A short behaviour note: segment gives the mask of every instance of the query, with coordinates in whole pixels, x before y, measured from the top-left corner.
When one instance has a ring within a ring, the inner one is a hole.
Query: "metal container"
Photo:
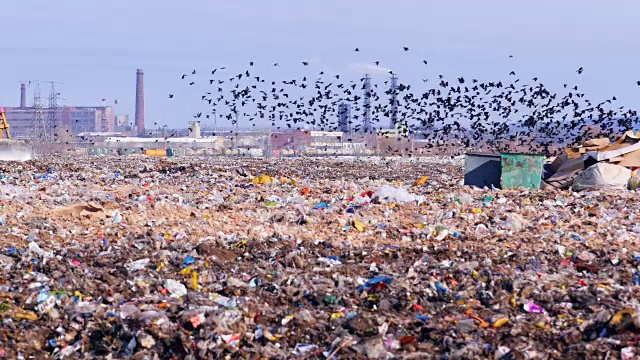
[[[520,187],[530,189],[540,189],[545,161],[545,156],[540,154],[527,154],[503,153],[501,156],[501,168],[502,166],[501,184],[503,189],[510,189]]]
[[[465,166],[464,185],[480,187],[490,187],[500,188],[501,170],[501,154],[477,153],[467,153],[465,157]]]
[[[167,153],[165,149],[146,149],[145,151],[145,155],[150,156],[158,156],[162,157],[167,156]]]

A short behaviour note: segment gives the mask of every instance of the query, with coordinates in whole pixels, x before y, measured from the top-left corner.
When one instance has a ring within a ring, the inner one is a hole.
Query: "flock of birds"
[[[225,66],[207,71],[203,79],[200,72],[193,70],[180,76],[191,87],[203,82],[211,88],[199,95],[209,111],[198,112],[194,117],[208,123],[222,121],[236,127],[240,118],[257,128],[270,127],[275,130],[295,130],[312,128],[328,131],[342,130],[346,125],[353,134],[373,132],[375,128],[390,127],[392,118],[396,120],[395,126],[405,138],[412,133],[435,144],[456,139],[466,147],[479,144],[495,146],[508,142],[527,147],[529,151],[546,152],[560,141],[569,146],[584,141],[586,136],[607,136],[632,128],[638,121],[638,111],[615,107],[616,96],[597,103],[586,98],[577,85],[564,84],[565,94],[561,95],[551,91],[535,76],[530,82],[521,81],[514,71],[509,72],[508,81],[483,81],[459,77],[450,80],[441,75],[434,79],[422,79],[422,85],[435,84],[424,91],[414,91],[417,86],[401,83],[392,86],[391,78],[380,83],[371,83],[371,78],[345,79],[339,74],[328,74],[322,71],[310,75],[284,80],[268,79],[260,75],[254,61],[249,61],[246,69],[231,76]],[[339,111],[347,111],[348,125],[341,121]],[[308,67],[310,62],[301,60],[301,66]],[[581,66],[576,72],[580,76],[584,70]],[[428,60],[422,60],[422,66],[428,66]],[[173,100],[177,96],[172,93],[167,96]],[[408,52],[409,47],[403,47],[401,51]],[[395,76],[394,71],[388,70],[390,76]],[[374,61],[375,66],[380,66],[380,61]]]
[[[286,80],[272,80],[260,75],[254,61],[249,61],[246,69],[230,76],[226,66],[207,71],[203,80],[195,69],[180,76],[191,88],[202,81],[211,88],[199,96],[209,110],[199,112],[193,117],[209,123],[226,122],[236,128],[240,119],[254,127],[285,131],[289,130],[314,129],[328,131],[341,131],[348,127],[347,140],[376,132],[376,129],[395,127],[398,131],[397,140],[411,136],[427,140],[428,147],[454,142],[469,149],[483,145],[497,149],[515,145],[522,150],[549,154],[565,146],[572,146],[592,137],[610,137],[634,128],[640,120],[637,111],[614,105],[617,96],[598,102],[589,101],[576,85],[563,84],[563,95],[550,91],[537,76],[529,82],[521,81],[513,70],[508,73],[508,80],[484,81],[462,77],[448,78],[441,74],[435,79],[422,78],[418,85],[394,83],[391,78],[375,84],[369,76],[346,80],[341,74],[328,74],[323,71]],[[69,143],[68,137],[55,133],[55,142]],[[584,73],[584,67],[575,70],[578,76]],[[428,66],[428,60],[421,60],[421,66]],[[301,66],[308,67],[309,61],[301,61]],[[169,93],[169,99],[177,98],[174,93]],[[271,63],[271,67],[280,67],[280,63]],[[393,70],[387,70],[390,76],[395,77]],[[402,47],[402,51],[409,52],[409,47]],[[380,61],[373,61],[381,70]],[[640,87],[640,80],[635,84]]]

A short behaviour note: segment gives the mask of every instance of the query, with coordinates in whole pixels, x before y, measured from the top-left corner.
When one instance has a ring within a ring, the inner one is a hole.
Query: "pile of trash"
[[[564,154],[555,158],[547,167],[548,175],[544,178],[542,187],[552,187],[560,189],[566,189],[570,187],[575,191],[581,191],[587,189],[595,190],[618,189],[628,189],[635,190],[640,186],[640,179],[635,172],[640,166],[640,133],[627,132],[611,145],[608,138],[591,139],[586,141],[579,147],[565,149]]]
[[[640,284],[639,209],[634,191],[489,190],[461,186],[461,165],[417,160],[397,163],[382,159],[232,159],[112,157],[64,157],[0,166],[0,266],[3,275],[0,284],[0,358],[261,359],[265,358],[366,359],[459,359],[634,358],[639,351],[640,309],[637,294]]]

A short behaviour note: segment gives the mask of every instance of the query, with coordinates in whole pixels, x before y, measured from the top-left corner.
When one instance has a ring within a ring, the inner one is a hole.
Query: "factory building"
[[[284,131],[282,132],[272,132],[270,135],[270,140],[272,149],[276,151],[283,150],[300,150],[308,147],[312,140],[312,139],[309,133],[305,131]]]
[[[277,132],[271,133],[271,151],[273,156],[309,155],[313,156],[332,155],[350,155],[367,154],[371,155],[372,151],[368,150],[365,143],[358,140],[354,141],[346,139],[345,133],[338,131],[290,131],[288,132]]]
[[[116,115],[115,118],[115,128],[116,132],[121,132],[132,131],[133,129],[133,124],[131,123],[128,115]]]
[[[27,84],[20,84],[20,107],[3,106],[6,112],[6,116],[9,123],[12,136],[18,138],[41,137],[52,138],[54,133],[67,130],[76,135],[81,133],[126,132],[134,132],[140,136],[145,136],[144,99],[144,74],[142,69],[137,69],[136,76],[136,94],[135,117],[133,125],[129,120],[128,116],[115,116],[112,106],[57,106],[57,98],[60,94],[55,91],[53,85],[46,107],[43,103],[39,85],[36,81],[33,106],[27,106]]]
[[[115,131],[115,118],[112,108],[108,106],[98,107],[72,107],[67,106],[50,110],[52,109],[38,109],[31,107],[5,107],[6,116],[11,126],[10,130],[13,137],[18,138],[26,138],[34,136],[34,132],[43,129],[52,134],[57,131],[64,129],[76,134],[83,132],[111,132]],[[41,126],[35,125],[39,123]]]

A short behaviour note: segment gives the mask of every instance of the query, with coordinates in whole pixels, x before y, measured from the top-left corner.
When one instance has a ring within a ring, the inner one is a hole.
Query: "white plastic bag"
[[[574,179],[573,186],[573,191],[581,191],[587,189],[595,190],[608,189],[626,189],[631,175],[631,170],[624,167],[608,163],[601,162],[591,166],[583,171],[583,172]]]

